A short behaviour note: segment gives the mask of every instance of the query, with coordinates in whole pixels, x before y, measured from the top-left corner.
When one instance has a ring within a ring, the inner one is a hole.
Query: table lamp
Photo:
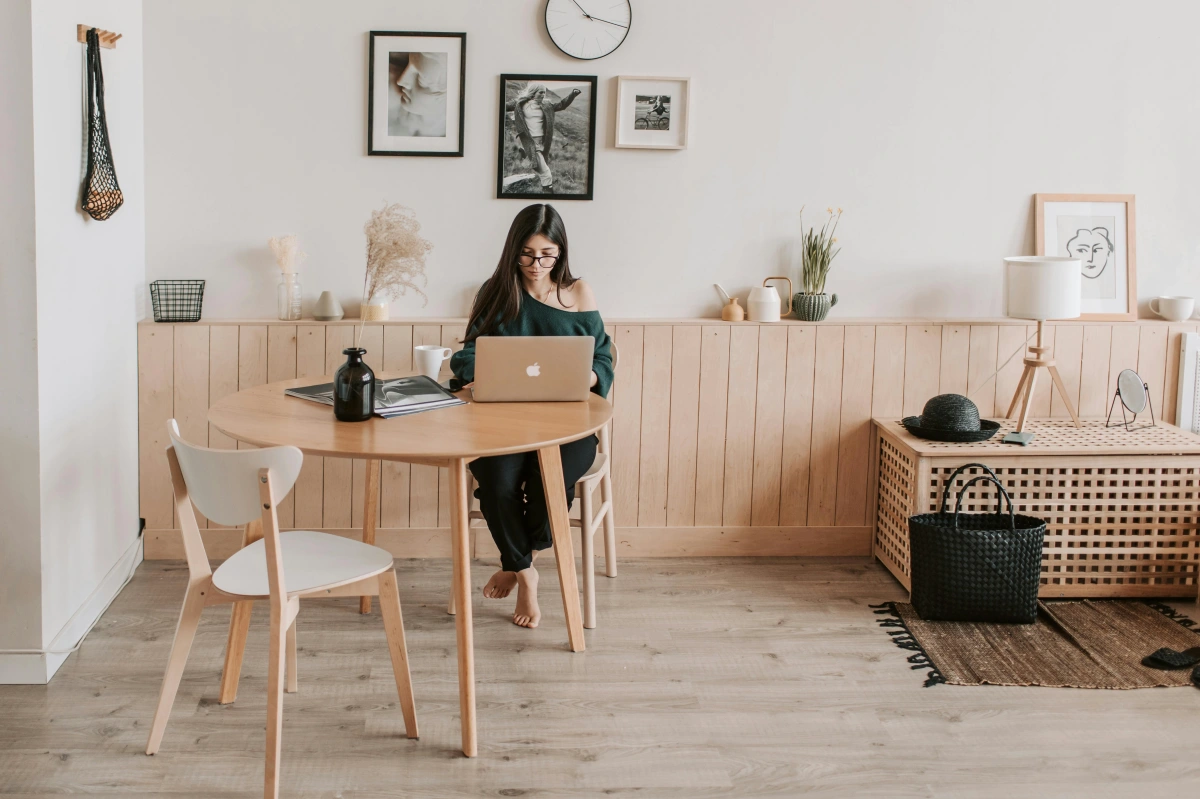
[[[1081,426],[1075,409],[1067,393],[1050,348],[1043,345],[1043,324],[1048,319],[1064,319],[1079,318],[1080,312],[1082,262],[1078,259],[1050,256],[1005,257],[1007,273],[1007,317],[1037,320],[1036,344],[1028,347],[1029,353],[1024,359],[1024,370],[1006,416],[1011,418],[1019,402],[1022,406],[1015,433],[1022,434],[1031,405],[1039,367],[1046,367],[1077,428]]]

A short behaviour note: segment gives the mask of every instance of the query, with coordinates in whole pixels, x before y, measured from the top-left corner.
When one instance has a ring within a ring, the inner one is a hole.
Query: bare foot
[[[533,629],[539,625],[541,613],[537,598],[538,572],[532,566],[516,573],[518,595],[513,617],[513,621],[516,625]]]
[[[483,595],[487,598],[491,598],[495,599],[507,597],[517,585],[518,580],[517,573],[508,571],[500,570],[493,574],[483,589]]]

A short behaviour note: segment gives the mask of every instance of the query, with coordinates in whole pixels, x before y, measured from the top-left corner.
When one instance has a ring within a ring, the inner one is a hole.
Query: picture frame
[[[648,77],[618,76],[617,81],[617,110],[614,116],[614,144],[619,148],[662,149],[687,149],[691,98],[689,77]]]
[[[1127,194],[1040,194],[1035,194],[1035,243],[1037,255],[1056,255],[1079,257],[1084,261],[1083,293],[1081,299],[1081,319],[1100,321],[1132,321],[1138,318],[1138,298],[1136,284],[1136,221],[1135,196]]]
[[[466,53],[466,32],[369,31],[368,65],[367,154],[371,156],[429,156],[460,157],[464,155]]]
[[[496,197],[502,199],[537,199],[592,200],[594,194],[597,92],[597,77],[582,75],[501,74],[499,86],[499,106]]]

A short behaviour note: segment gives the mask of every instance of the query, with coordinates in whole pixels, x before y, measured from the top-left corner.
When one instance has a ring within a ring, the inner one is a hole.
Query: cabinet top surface
[[[1118,422],[1107,428],[1105,419],[1081,419],[1082,427],[1077,429],[1070,419],[1049,419],[1029,420],[1024,430],[1035,434],[1027,446],[1003,443],[1004,436],[1016,427],[1016,419],[997,419],[1002,426],[992,438],[984,442],[958,443],[926,440],[915,436],[902,426],[898,418],[876,418],[872,421],[880,433],[904,449],[921,456],[946,457],[971,456],[991,457],[1053,455],[1140,455],[1173,454],[1200,455],[1200,436],[1159,420],[1152,428],[1140,418],[1130,431]]]

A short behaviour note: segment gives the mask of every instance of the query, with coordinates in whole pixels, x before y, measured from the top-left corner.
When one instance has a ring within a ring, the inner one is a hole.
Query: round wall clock
[[[556,46],[565,54],[581,60],[592,60],[604,57],[617,49],[623,42],[628,33],[631,22],[631,8],[629,0],[547,0],[545,12],[545,22],[548,33]]]

